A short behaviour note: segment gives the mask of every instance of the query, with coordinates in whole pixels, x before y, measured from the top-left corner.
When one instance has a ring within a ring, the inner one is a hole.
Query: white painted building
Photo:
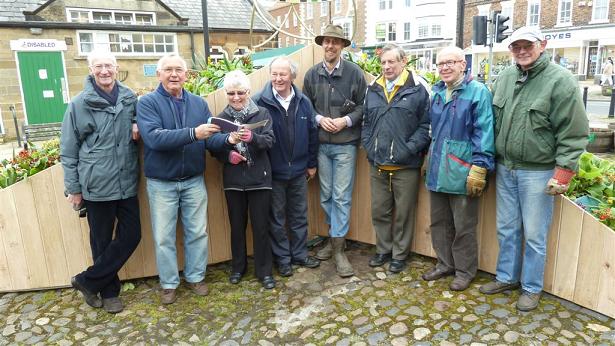
[[[387,43],[396,43],[404,48],[411,58],[418,58],[417,68],[421,69],[434,70],[436,55],[440,48],[455,44],[456,20],[456,12],[457,0],[370,0],[365,2],[366,9],[365,42],[366,49],[381,46]]]

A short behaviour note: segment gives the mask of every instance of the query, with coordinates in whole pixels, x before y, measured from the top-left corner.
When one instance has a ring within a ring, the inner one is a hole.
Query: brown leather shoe
[[[188,283],[189,288],[197,295],[200,296],[204,296],[208,295],[209,291],[207,285],[204,280],[196,283]]]
[[[469,286],[472,280],[472,279],[463,278],[458,276],[456,276],[453,280],[449,286],[451,290],[456,291],[462,291],[466,290]]]
[[[162,304],[166,305],[174,303],[176,300],[176,290],[174,289],[162,289],[162,290],[160,294],[160,299]]]
[[[446,271],[434,266],[434,267],[422,275],[422,279],[426,281],[432,281],[437,280],[444,277],[449,276],[454,274],[454,270]]]

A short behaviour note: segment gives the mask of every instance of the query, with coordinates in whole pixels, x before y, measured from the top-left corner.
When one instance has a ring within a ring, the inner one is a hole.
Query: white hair
[[[113,65],[117,65],[117,61],[115,56],[110,52],[97,50],[90,52],[87,57],[88,65],[89,66],[93,66],[95,60],[106,59],[112,60],[113,64]]]
[[[291,77],[293,80],[296,79],[298,68],[298,67],[297,63],[290,59],[289,57],[285,56],[278,56],[271,60],[269,64],[269,71],[271,74],[272,65],[277,61],[283,61],[287,62],[290,70]]]
[[[437,54],[437,59],[439,56],[451,54],[455,56],[456,58],[460,59],[465,60],[465,56],[463,50],[460,48],[456,46],[448,46],[440,50]]]
[[[162,71],[163,69],[164,64],[167,60],[174,59],[179,59],[181,64],[185,71],[186,69],[187,71],[187,62],[179,55],[175,53],[170,53],[172,54],[167,54],[160,58],[157,63],[157,71]]]
[[[223,85],[224,89],[228,90],[236,88],[247,90],[251,90],[250,80],[244,72],[240,70],[234,70],[229,72],[225,75]]]

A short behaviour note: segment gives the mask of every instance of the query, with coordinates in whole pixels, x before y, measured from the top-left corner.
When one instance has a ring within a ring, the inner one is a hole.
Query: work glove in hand
[[[469,197],[477,197],[481,195],[486,185],[486,181],[487,169],[485,168],[474,165],[472,165],[470,171],[466,180],[466,192]]]
[[[230,163],[234,165],[238,164],[241,162],[246,160],[245,158],[236,151],[232,150],[234,151],[230,151],[228,160],[229,160]]]
[[[575,173],[574,171],[558,167],[555,167],[554,173],[552,177],[548,182],[546,186],[545,192],[548,194],[553,195],[561,194],[567,191],[569,186],[570,181]]]

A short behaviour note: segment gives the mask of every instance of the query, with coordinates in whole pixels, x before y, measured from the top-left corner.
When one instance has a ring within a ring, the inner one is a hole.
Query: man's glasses
[[[116,65],[110,64],[99,64],[91,66],[95,71],[110,70],[111,70],[115,69]]]
[[[441,62],[436,64],[437,68],[440,69],[444,68],[445,67],[450,68],[454,66],[455,64],[455,63],[463,61],[464,60],[448,60],[450,61]]]
[[[510,51],[514,53],[518,53],[522,50],[527,51],[531,51],[536,45],[536,43],[531,43],[529,44],[522,45],[520,44],[512,44],[508,47]]]
[[[226,92],[227,96],[236,96],[234,95],[242,96],[246,95],[247,91],[228,91]]]
[[[186,72],[183,68],[165,68],[161,70],[166,74],[171,74],[174,72],[178,75],[180,75]]]

